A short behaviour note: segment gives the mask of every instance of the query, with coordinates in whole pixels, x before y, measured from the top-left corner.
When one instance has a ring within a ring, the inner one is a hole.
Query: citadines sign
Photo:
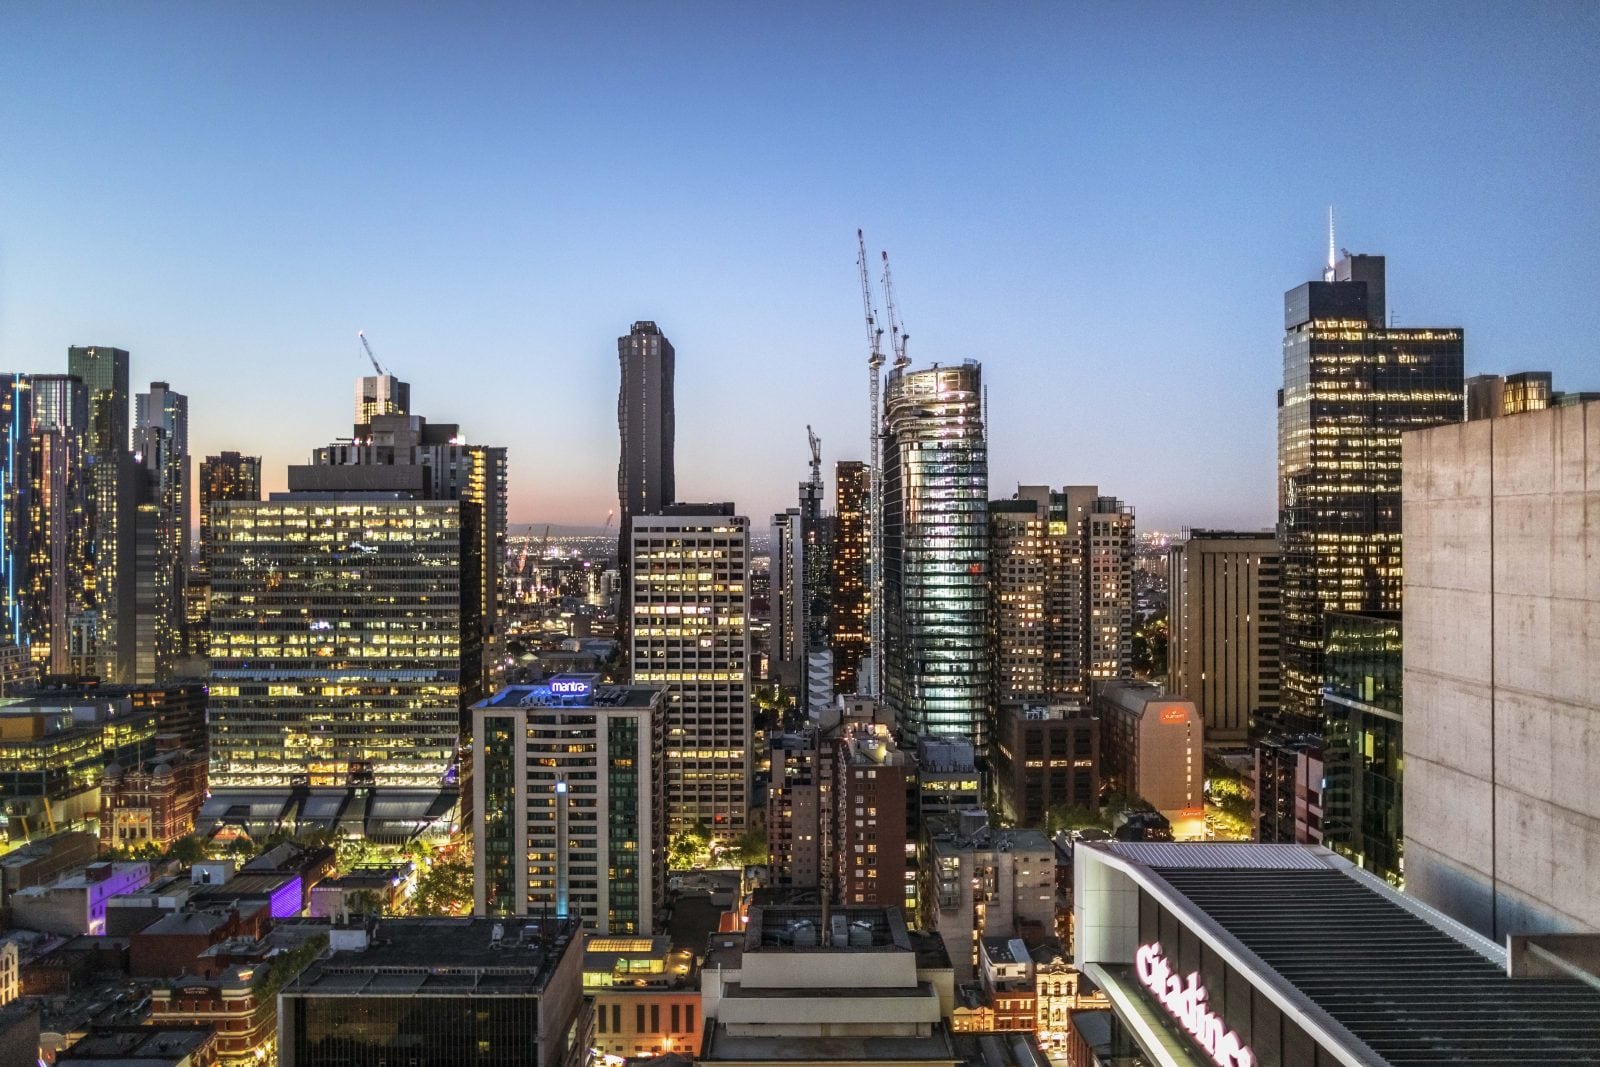
[[[1214,1060],[1218,1067],[1255,1067],[1254,1053],[1243,1044],[1237,1033],[1226,1028],[1224,1021],[1207,1007],[1207,992],[1198,973],[1190,973],[1185,980],[1179,978],[1158,942],[1141,946],[1136,953],[1135,970],[1141,982]]]

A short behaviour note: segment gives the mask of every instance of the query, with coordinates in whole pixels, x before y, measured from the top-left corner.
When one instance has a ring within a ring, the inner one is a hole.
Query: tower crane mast
[[[874,697],[881,697],[883,642],[882,594],[881,449],[882,421],[880,401],[880,379],[885,357],[880,346],[884,330],[877,325],[877,314],[872,298],[867,257],[862,230],[858,228],[858,266],[869,345],[869,462],[866,516],[868,528],[868,555],[865,578],[868,596],[869,636],[872,670],[866,688]]]
[[[881,252],[883,270],[882,279],[884,290],[891,337],[891,345],[895,358],[893,369],[902,371],[910,362],[906,352],[906,344],[909,339],[909,334],[902,331],[898,318],[894,298],[889,258],[887,251]]]
[[[364,331],[358,331],[358,336],[365,352],[373,367],[377,375],[383,376],[388,373],[381,366],[377,360],[369,343],[365,337]]]

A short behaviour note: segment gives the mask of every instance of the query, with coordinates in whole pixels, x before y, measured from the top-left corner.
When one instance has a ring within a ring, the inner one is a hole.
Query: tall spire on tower
[[[1323,280],[1330,282],[1334,280],[1336,260],[1334,209],[1331,204],[1328,209],[1328,258]]]

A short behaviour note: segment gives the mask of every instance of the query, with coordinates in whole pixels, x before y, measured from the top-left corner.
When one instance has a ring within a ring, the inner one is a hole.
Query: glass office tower
[[[1330,613],[1326,616],[1326,663],[1323,816],[1324,842],[1336,851],[1398,887],[1402,882],[1402,677],[1402,625],[1398,613],[1365,615]]]
[[[1401,436],[1403,431],[1461,420],[1463,401],[1463,331],[1456,327],[1390,327],[1386,325],[1384,257],[1346,254],[1321,282],[1307,283],[1285,294],[1284,385],[1279,398],[1279,536],[1282,549],[1282,710],[1285,730],[1321,729],[1325,612],[1398,611],[1401,597]]]
[[[951,734],[970,740],[981,749],[988,741],[991,658],[988,654],[988,506],[987,457],[980,364],[969,360],[960,366],[891,371],[886,389],[883,464],[883,540],[885,621],[884,696],[906,738]]]
[[[462,682],[461,503],[373,493],[342,498],[319,494],[282,494],[268,502],[213,503],[212,612],[209,729],[212,787],[383,786],[439,789],[452,773],[459,740],[459,694]]]

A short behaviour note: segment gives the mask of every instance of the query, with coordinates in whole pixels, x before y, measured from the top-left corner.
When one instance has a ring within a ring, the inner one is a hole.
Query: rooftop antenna
[[[1328,257],[1324,280],[1330,282],[1334,280],[1336,263],[1335,226],[1334,208],[1331,204],[1328,209]]]

